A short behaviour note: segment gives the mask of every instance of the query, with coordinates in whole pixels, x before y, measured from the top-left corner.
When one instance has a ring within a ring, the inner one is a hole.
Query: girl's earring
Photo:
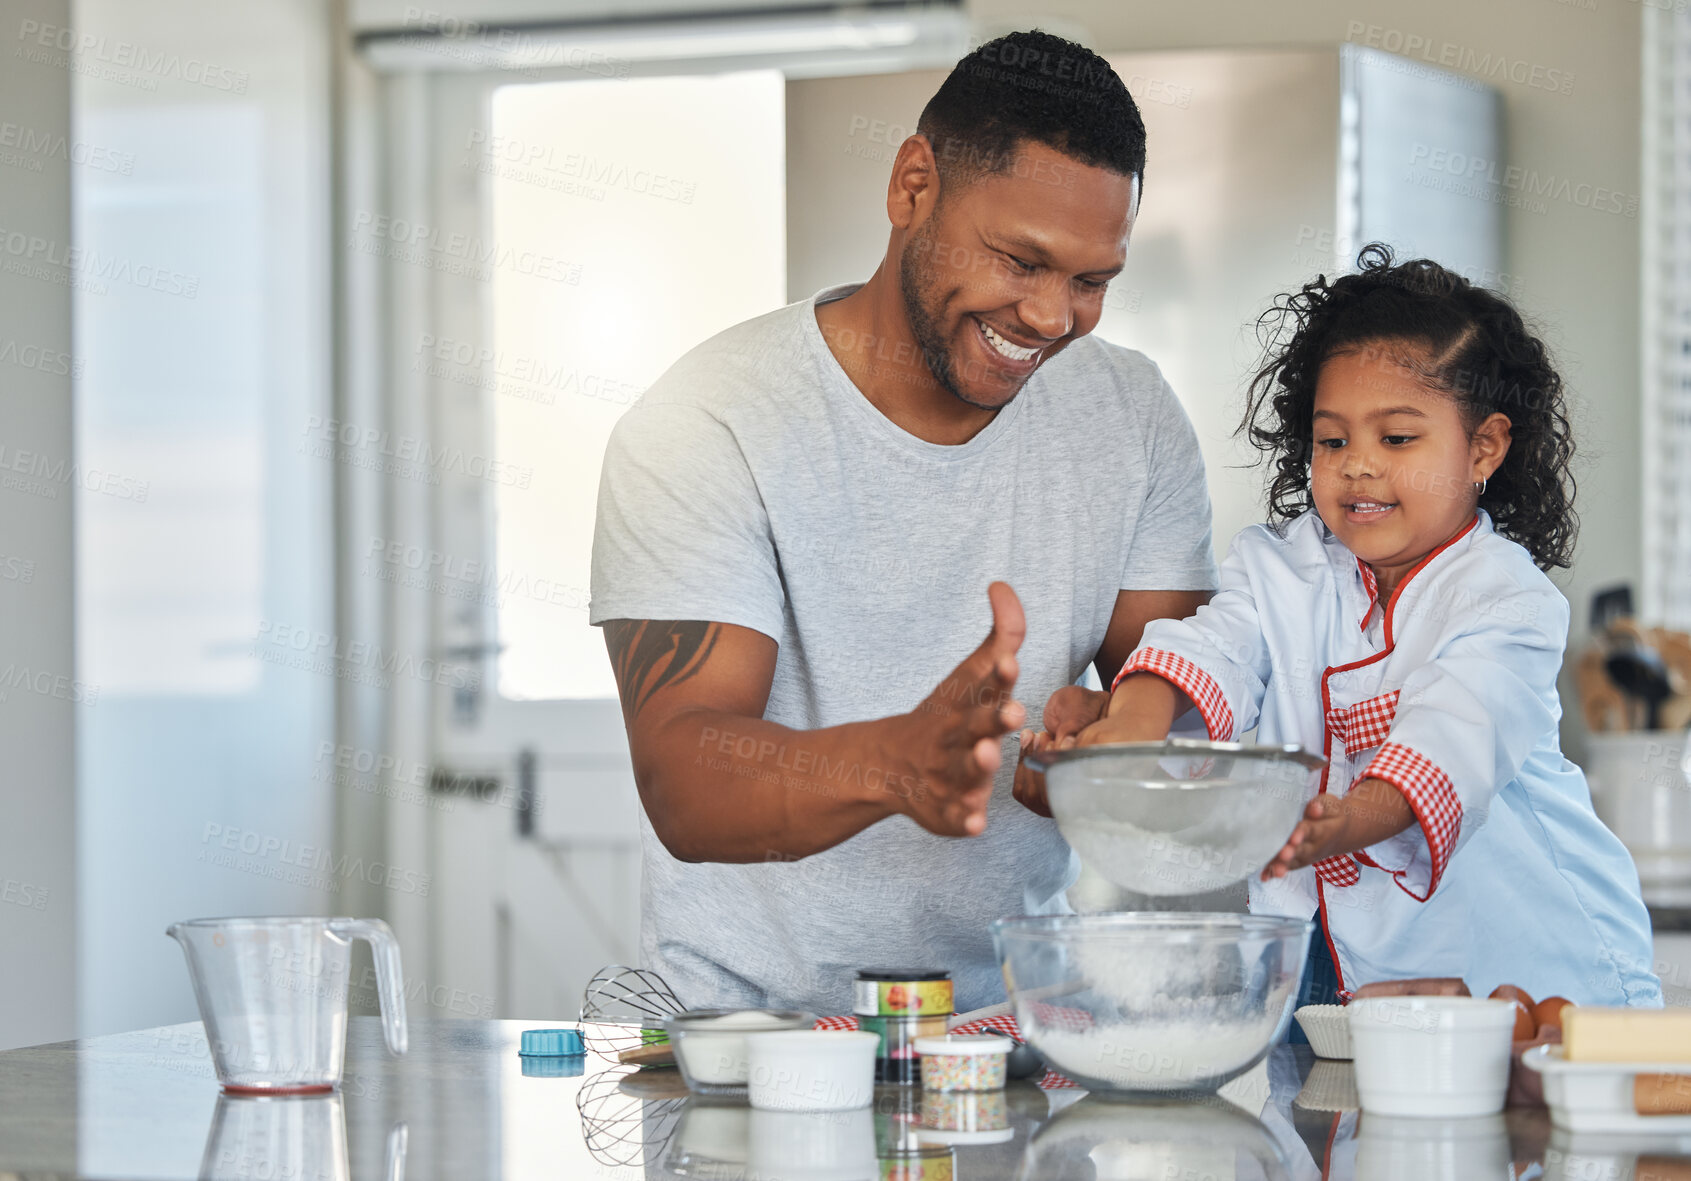
[[[1478,496],[1483,496],[1487,487],[1488,479],[1482,477],[1482,480],[1474,484]]]

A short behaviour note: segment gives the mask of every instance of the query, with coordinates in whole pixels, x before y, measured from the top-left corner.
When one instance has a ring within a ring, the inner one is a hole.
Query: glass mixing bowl
[[[1091,869],[1120,888],[1150,896],[1192,895],[1220,889],[1258,873],[1289,837],[1309,799],[1316,793],[1324,760],[1295,746],[1266,746],[1171,739],[1162,742],[1105,744],[1028,754],[1027,765],[1044,773],[1050,809],[1065,839]]]
[[[1268,915],[1129,912],[1114,914],[1035,916],[998,920],[991,928],[1015,1015],[1026,1040],[1055,1068],[1089,1091],[1160,1094],[1211,1091],[1255,1066],[1284,1034],[1295,1002],[1313,921]]]
[[[1227,1178],[1239,1181],[1284,1181],[1292,1175],[1286,1157],[1266,1125],[1225,1100],[1127,1102],[1090,1095],[1062,1111],[1033,1137],[1024,1155],[1018,1181],[1139,1181],[1146,1178]]]

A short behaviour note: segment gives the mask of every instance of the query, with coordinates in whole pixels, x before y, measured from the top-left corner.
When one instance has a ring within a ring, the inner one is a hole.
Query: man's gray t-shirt
[[[802,731],[910,711],[979,644],[992,626],[987,585],[1002,578],[1019,594],[1028,619],[1015,692],[1036,728],[1050,693],[1081,678],[1103,642],[1118,590],[1204,590],[1216,586],[1204,470],[1193,427],[1157,367],[1140,353],[1085,336],[1045,363],[984,429],[963,445],[930,444],[895,425],[864,398],[830,352],[815,317],[815,304],[849,294],[856,285],[836,288],[725,330],[679,359],[616,424],[604,460],[593,549],[591,623],[621,618],[718,621],[762,631],[780,646],[765,718]],[[851,980],[860,966],[949,968],[960,1012],[1004,999],[988,925],[1002,916],[1060,911],[1077,867],[1054,824],[1011,798],[1017,743],[1009,735],[982,836],[960,840],[932,835],[902,815],[884,819],[836,847],[802,860],[745,864],[681,863],[667,853],[643,813],[642,965],[660,973],[689,1006],[791,1006],[826,1014],[851,1012]]]

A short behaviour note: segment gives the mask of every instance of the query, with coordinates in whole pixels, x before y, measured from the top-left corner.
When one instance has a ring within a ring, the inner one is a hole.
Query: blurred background
[[[1558,578],[1573,604],[1564,737],[1645,871],[1670,1003],[1691,1001],[1683,905],[1691,901],[1691,810],[1681,768],[1691,627],[1691,412],[1684,373],[1691,350],[1691,20],[1683,0],[1203,0],[828,4],[697,0],[0,0],[0,751],[0,1048],[194,1019],[195,1006],[167,922],[195,915],[305,913],[381,916],[399,933],[415,1015],[572,1017],[594,968],[636,960],[639,884],[634,791],[603,641],[587,621],[588,554],[600,457],[613,422],[683,351],[730,324],[872,272],[886,245],[883,189],[897,148],[950,64],[986,38],[1036,25],[1104,52],[1139,101],[1151,136],[1145,195],[1127,270],[1112,284],[1098,333],[1158,360],[1198,428],[1209,464],[1218,551],[1260,514],[1259,479],[1234,439],[1255,317],[1275,292],[1348,266],[1359,244],[1380,237],[1509,294],[1547,335],[1572,389],[1583,529],[1576,567]],[[1661,656],[1666,700],[1657,719],[1594,671],[1615,648]],[[1591,630],[1593,592],[1620,585],[1632,593]]]

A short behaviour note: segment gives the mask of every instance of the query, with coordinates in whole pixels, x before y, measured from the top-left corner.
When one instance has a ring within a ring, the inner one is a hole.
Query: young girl
[[[1595,816],[1583,774],[1560,753],[1557,683],[1569,620],[1569,605],[1542,570],[1568,566],[1575,538],[1571,446],[1561,383],[1542,345],[1504,299],[1425,259],[1399,264],[1378,244],[1362,251],[1359,273],[1317,281],[1278,299],[1261,324],[1267,349],[1242,429],[1272,460],[1268,524],[1243,530],[1222,567],[1220,592],[1191,619],[1154,621],[1116,680],[1105,717],[1082,733],[1079,742],[1164,739],[1178,715],[1194,707],[1213,741],[1235,740],[1254,727],[1261,743],[1297,743],[1330,759],[1319,789],[1282,849],[1250,887],[1251,911],[1321,918],[1310,960],[1341,998],[1368,982],[1417,977],[1461,977],[1478,997],[1505,983],[1587,1004],[1661,1005],[1648,918],[1629,853]]]

